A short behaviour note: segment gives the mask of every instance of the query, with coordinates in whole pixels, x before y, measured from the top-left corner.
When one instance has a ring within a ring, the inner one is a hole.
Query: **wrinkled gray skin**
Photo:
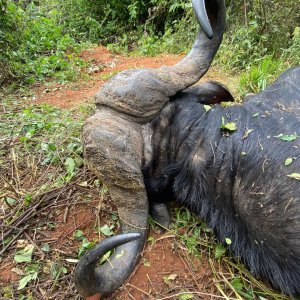
[[[100,247],[84,256],[77,266],[75,274],[75,280],[78,291],[85,297],[96,294],[107,295],[111,293],[121,285],[131,273],[143,248],[147,232],[148,202],[143,177],[141,170],[150,153],[146,146],[151,144],[145,139],[148,130],[145,124],[157,116],[169,101],[170,97],[196,83],[207,71],[221,42],[225,24],[225,6],[223,0],[193,0],[193,6],[197,17],[205,33],[200,31],[189,54],[172,67],[162,67],[158,69],[129,70],[120,73],[105,84],[96,96],[96,113],[86,120],[83,130],[83,138],[85,150],[85,156],[90,166],[110,190],[110,194],[118,209],[122,233],[137,233],[141,235],[126,235],[124,239],[118,237],[109,241],[105,246],[105,250],[117,247],[115,253],[109,262],[96,269],[95,268],[99,258],[105,251]],[[167,214],[164,206],[152,208],[158,216]]]

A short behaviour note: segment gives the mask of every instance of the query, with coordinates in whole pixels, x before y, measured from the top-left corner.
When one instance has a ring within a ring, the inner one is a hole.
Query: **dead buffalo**
[[[96,96],[97,109],[94,115],[87,119],[83,131],[86,159],[97,174],[109,188],[111,196],[117,206],[121,224],[121,234],[102,242],[83,257],[76,268],[75,279],[78,290],[85,297],[96,294],[107,295],[122,285],[133,269],[143,248],[147,233],[147,219],[149,212],[161,224],[168,226],[170,219],[166,203],[173,199],[186,206],[214,229],[221,243],[228,237],[232,242],[228,249],[243,261],[254,275],[269,282],[276,288],[289,295],[300,295],[300,115],[300,68],[293,68],[283,74],[263,92],[247,97],[243,104],[224,107],[217,104],[222,101],[233,101],[230,93],[219,84],[211,82],[193,86],[208,69],[221,42],[225,23],[225,9],[223,0],[193,0],[193,7],[202,28],[189,54],[173,67],[164,67],[157,69],[130,70],[121,73],[106,83]],[[97,268],[97,264],[102,255],[113,248],[117,248],[109,262]],[[216,104],[209,111],[204,104]]]

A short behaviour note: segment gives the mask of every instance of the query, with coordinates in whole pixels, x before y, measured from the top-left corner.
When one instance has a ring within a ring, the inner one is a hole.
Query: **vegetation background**
[[[153,56],[162,53],[183,53],[189,50],[198,28],[190,0],[0,0],[0,272],[11,271],[13,265],[20,281],[0,284],[0,295],[6,299],[79,299],[73,283],[74,262],[101,237],[109,236],[118,231],[118,215],[107,199],[107,190],[98,179],[85,168],[80,133],[84,120],[91,110],[88,105],[66,110],[47,105],[34,105],[31,100],[35,97],[31,84],[47,82],[67,83],[75,81],[86,73],[82,71],[89,66],[78,54],[95,44],[101,44],[122,55]],[[239,77],[238,91],[240,95],[261,90],[280,73],[289,67],[300,63],[300,0],[227,0],[227,28],[222,45],[214,63],[228,78]],[[288,300],[286,296],[277,293],[253,277],[244,266],[226,256],[226,248],[216,240],[211,230],[184,208],[173,208],[173,227],[164,239],[197,258],[205,253],[214,277],[214,290],[225,299]],[[38,236],[53,236],[69,219],[67,215],[77,214],[81,210],[82,224],[63,239],[68,247],[57,249],[53,241]],[[195,293],[186,293],[184,285],[175,289],[185,292],[175,299],[192,299],[200,290],[195,287]],[[148,243],[156,244],[155,238],[149,237]],[[168,286],[175,278],[165,278]]]
[[[107,45],[111,50],[146,55],[154,55],[164,52],[179,53],[187,51],[193,41],[197,27],[190,0],[97,0],[0,0],[0,85],[14,82],[18,85],[42,81],[47,77],[53,77],[61,81],[67,81],[76,78],[84,62],[77,57],[76,53],[91,43]],[[237,1],[227,0],[227,29],[222,46],[218,54],[217,61],[224,68],[235,71],[240,70],[247,71],[241,78],[241,92],[256,91],[264,87],[268,80],[289,66],[300,63],[300,29],[299,0],[249,0]]]

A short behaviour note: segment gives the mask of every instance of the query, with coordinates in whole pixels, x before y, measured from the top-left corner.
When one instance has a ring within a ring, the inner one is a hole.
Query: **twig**
[[[187,293],[193,295],[208,296],[212,298],[221,299],[228,299],[228,298],[217,295],[209,294],[210,293],[198,292],[181,292],[183,293],[178,293],[168,296],[161,298],[156,299],[158,300],[162,300],[174,298],[179,296],[187,294]]]
[[[27,225],[22,229],[21,230],[19,229],[17,230],[20,230],[13,238],[0,252],[0,256],[4,253],[17,238],[26,230],[29,225]],[[13,232],[13,229],[12,230]]]
[[[132,287],[141,292],[149,297],[152,297],[150,294],[144,291],[136,286],[133,285],[129,283],[126,284]]]
[[[44,257],[45,254],[35,242],[35,240],[34,242],[32,238],[31,240],[31,238],[25,231],[24,234],[28,240],[29,240],[31,244],[33,244],[39,253],[40,253],[43,261]]]

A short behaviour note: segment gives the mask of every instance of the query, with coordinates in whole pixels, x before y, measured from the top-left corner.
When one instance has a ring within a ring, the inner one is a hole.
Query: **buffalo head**
[[[121,225],[121,234],[105,241],[86,254],[80,261],[75,272],[75,280],[78,291],[85,297],[97,294],[108,295],[121,286],[132,271],[143,248],[147,232],[148,202],[142,171],[142,167],[150,151],[144,136],[148,137],[146,123],[154,119],[168,103],[172,96],[196,83],[208,70],[222,40],[225,24],[225,9],[224,0],[193,0],[193,6],[196,16],[203,31],[199,32],[191,50],[182,60],[172,67],[163,67],[156,69],[130,70],[122,72],[107,82],[96,95],[97,112],[86,121],[83,130],[83,137],[85,149],[85,156],[91,167],[108,187],[112,198],[117,206]],[[113,248],[117,248],[109,262],[97,268],[97,263],[102,255]],[[166,214],[165,210],[156,206],[154,215]]]

